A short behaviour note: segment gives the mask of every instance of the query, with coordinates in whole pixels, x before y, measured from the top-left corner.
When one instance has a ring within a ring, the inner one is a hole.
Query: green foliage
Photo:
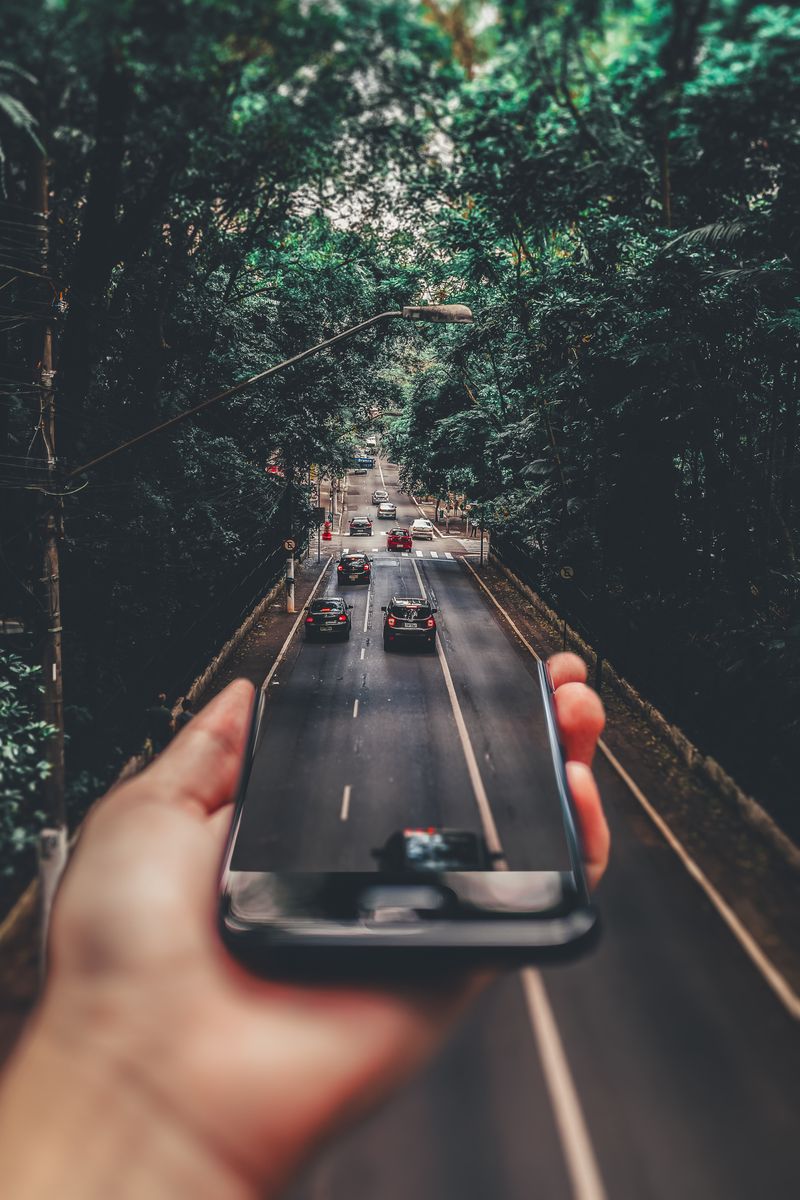
[[[39,668],[29,666],[15,654],[0,651],[0,793],[2,800],[0,807],[0,876],[5,877],[12,875],[18,862],[30,849],[44,816],[38,809],[39,788],[49,771],[45,748],[53,728],[37,717],[38,699],[41,688],[39,681]]]
[[[0,23],[5,57],[16,69],[0,83],[39,124],[53,166],[50,256],[44,265],[37,230],[19,237],[19,257],[0,260],[0,455],[42,454],[37,415],[42,306],[53,298],[40,273],[66,288],[69,312],[57,319],[57,452],[72,465],[376,312],[419,300],[465,300],[478,314],[472,328],[373,331],[255,387],[99,469],[67,503],[63,561],[66,672],[72,731],[70,773],[100,770],[98,745],[121,749],[135,739],[136,715],[157,686],[179,687],[273,576],[276,546],[308,521],[305,469],[341,470],[374,405],[394,413],[387,435],[406,481],[435,493],[466,492],[498,536],[513,536],[534,557],[542,586],[557,591],[561,565],[573,566],[582,617],[631,676],[759,794],[788,795],[786,744],[796,734],[798,633],[798,330],[800,326],[800,170],[796,114],[800,100],[800,17],[794,7],[727,0],[623,0],[464,2],[237,0],[7,2]],[[38,630],[35,496],[9,491],[0,526],[7,577],[3,608]],[[1,129],[9,160],[6,229],[34,206],[32,126],[9,121]],[[263,469],[274,458],[284,464],[284,482]]]
[[[788,747],[798,731],[800,631],[797,313],[800,306],[800,182],[795,113],[800,97],[799,14],[787,6],[643,4],[597,6],[585,22],[573,6],[508,4],[497,53],[453,116],[447,204],[429,233],[438,259],[447,263],[442,288],[465,289],[480,318],[469,333],[452,342],[445,360],[422,365],[392,437],[407,476],[430,491],[467,488],[496,532],[526,546],[554,599],[575,611],[620,665],[791,823]],[[560,565],[572,565],[577,583],[570,594],[558,586]]]

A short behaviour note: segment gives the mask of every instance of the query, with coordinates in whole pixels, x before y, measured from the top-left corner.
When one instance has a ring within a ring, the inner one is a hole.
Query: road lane
[[[629,1200],[676,1197],[736,1200],[794,1190],[800,1167],[796,1135],[799,1060],[797,1030],[668,847],[654,833],[617,775],[600,762],[598,772],[615,842],[612,865],[600,896],[606,931],[599,952],[577,965],[543,975],[609,1198]],[[384,654],[380,640],[380,606],[393,590],[418,591],[411,559],[377,552],[371,615],[355,587],[354,632],[350,646],[302,647],[269,712],[277,730],[268,757],[286,778],[283,806],[262,815],[309,850],[324,842],[342,867],[354,868],[353,825],[363,821],[368,843],[409,811],[417,823],[462,823],[476,820],[474,800],[437,660],[424,654]],[[396,1197],[522,1200],[534,1196],[568,1200],[572,1194],[519,981],[513,975],[498,984],[435,1063],[364,1128],[331,1150],[292,1194],[304,1200],[390,1200]],[[430,556],[430,543],[424,543],[416,566],[441,606],[440,629],[458,697],[503,842],[527,856],[548,850],[532,816],[536,785],[530,743],[532,664],[455,561]],[[371,514],[371,476],[348,495],[349,515]],[[384,468],[387,488],[398,503],[398,523],[413,520],[414,505],[394,491],[393,471]],[[343,544],[384,546],[384,532],[375,521],[373,538]],[[458,555],[461,543],[453,538],[435,544]],[[349,784],[347,821],[340,820],[345,789]]]

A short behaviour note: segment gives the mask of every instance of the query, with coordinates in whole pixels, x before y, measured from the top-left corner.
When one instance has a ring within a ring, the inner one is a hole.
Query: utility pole
[[[288,485],[287,490],[288,516],[288,532],[287,539],[284,544],[288,551],[288,556],[286,566],[286,612],[292,615],[295,611],[295,568],[293,521],[293,500],[294,464],[290,462],[287,466]]]
[[[48,826],[40,833],[39,868],[41,899],[41,950],[43,963],[52,900],[67,859],[67,826],[65,797],[64,723],[62,669],[62,633],[59,542],[63,534],[63,513],[56,472],[54,367],[52,318],[49,313],[43,323],[40,370],[40,413],[39,430],[44,447],[49,479],[48,489],[43,495],[41,578],[41,592],[45,626],[42,650],[43,719],[55,729],[46,746],[50,770],[43,784],[44,804]],[[49,166],[46,153],[34,156],[31,193],[33,206],[41,216],[43,230],[41,246],[43,274],[49,276]]]

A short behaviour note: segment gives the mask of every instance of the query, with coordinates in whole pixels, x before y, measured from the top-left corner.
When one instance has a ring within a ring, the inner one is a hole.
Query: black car
[[[355,517],[350,519],[349,524],[349,532],[351,536],[363,535],[367,536],[371,536],[372,532],[372,520],[367,517]]]
[[[339,637],[342,641],[350,638],[351,620],[349,613],[353,606],[347,604],[338,596],[325,597],[312,601],[306,609],[305,626],[305,636],[307,641],[319,639],[330,640]]]
[[[384,613],[383,640],[384,649],[388,650],[400,644],[413,644],[422,645],[431,652],[435,651],[436,624],[433,614],[437,611],[425,597],[402,597],[394,596],[388,606],[381,606]]]
[[[365,583],[369,585],[371,578],[371,560],[364,552],[352,553],[343,553],[337,565],[337,580],[340,585],[347,583]]]
[[[401,873],[409,871],[488,871],[493,869],[492,857],[481,835],[468,830],[429,827],[398,830],[389,837],[383,847],[372,852],[382,870],[392,873]]]

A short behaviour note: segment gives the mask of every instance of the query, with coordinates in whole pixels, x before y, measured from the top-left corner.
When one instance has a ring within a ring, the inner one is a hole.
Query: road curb
[[[608,661],[604,660],[603,677],[649,725],[655,735],[671,749],[685,766],[702,777],[726,805],[736,809],[749,826],[778,853],[792,870],[800,872],[800,849],[777,825],[762,806],[752,797],[746,794],[715,759],[702,753],[679,728],[673,725],[623,677],[613,667]],[[564,619],[495,555],[490,551],[489,560],[519,592],[525,595],[544,618],[558,627],[564,627]],[[596,651],[567,622],[568,642],[584,656],[595,657]]]

